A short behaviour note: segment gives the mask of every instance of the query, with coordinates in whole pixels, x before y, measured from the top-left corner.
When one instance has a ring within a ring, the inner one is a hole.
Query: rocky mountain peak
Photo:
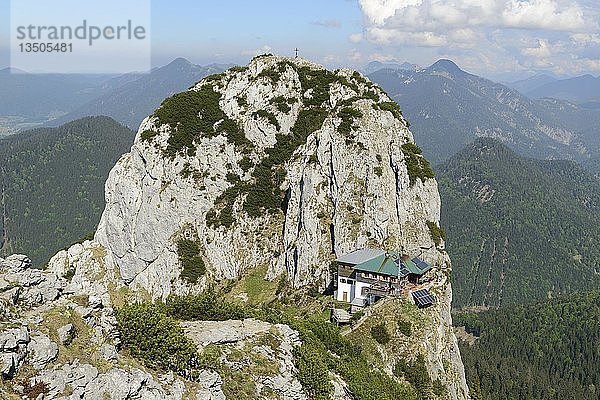
[[[448,59],[440,59],[426,69],[429,73],[436,72],[445,72],[451,75],[456,76],[460,76],[468,74],[459,67],[459,66],[452,61]]]
[[[306,399],[322,393],[348,400],[366,384],[368,392],[391,389],[385,399],[430,391],[392,376],[408,376],[406,360],[415,365],[451,399],[470,398],[450,317],[450,264],[439,229],[440,199],[432,170],[413,139],[399,106],[360,73],[349,70],[330,71],[307,60],[260,55],[248,64],[203,79],[188,90],[168,98],[141,125],[130,152],[117,161],[106,183],[106,206],[94,238],[55,254],[45,271],[32,271],[24,255],[0,260],[0,280],[6,312],[17,312],[22,328],[7,331],[1,352],[5,375],[19,380],[29,359],[36,371],[26,377],[52,398],[72,387],[74,396],[100,399],[107,390],[127,397],[181,399],[192,393],[196,398],[223,399],[239,395],[241,367],[253,388],[246,398],[258,398],[270,391],[283,399]],[[332,260],[366,246],[416,256],[433,266],[422,283],[436,299],[426,311],[411,303],[409,287],[402,295],[390,296],[370,307],[345,337],[324,319],[309,321],[309,313],[320,314],[331,303],[324,290],[332,281]],[[335,354],[317,343],[326,341],[354,355],[347,365],[368,379],[328,366]],[[363,349],[381,357],[382,365],[370,365],[360,349],[364,340],[374,346]],[[273,308],[273,318],[259,310],[285,305],[299,317],[288,318]],[[220,315],[184,316],[186,310],[203,308],[205,303]],[[380,324],[393,338],[387,346],[372,334]],[[157,358],[167,359],[170,374],[159,375]],[[145,371],[133,366],[129,354],[144,361]],[[219,348],[215,359],[208,346]],[[13,388],[23,395],[30,387]],[[400,332],[400,320],[410,333]],[[71,349],[86,348],[84,355]]]
[[[132,286],[139,286],[158,297],[201,289],[211,279],[233,279],[257,267],[265,268],[271,280],[283,274],[295,287],[317,282],[326,286],[330,262],[336,255],[369,245],[414,252],[427,251],[434,262],[439,257],[427,228],[427,222],[439,220],[439,197],[432,171],[416,146],[399,107],[381,89],[357,72],[349,70],[329,71],[309,60],[267,56],[256,57],[247,65],[205,78],[189,90],[166,99],[158,109],[142,123],[131,151],[116,164],[106,184],[107,205],[95,238],[114,254],[124,281]],[[193,270],[185,270],[184,246],[191,247],[190,257],[197,261]]]

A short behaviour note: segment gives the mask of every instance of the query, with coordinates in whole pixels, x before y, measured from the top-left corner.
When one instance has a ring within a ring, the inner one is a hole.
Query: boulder
[[[73,325],[74,324],[69,323],[59,328],[57,331],[59,339],[63,345],[69,345],[72,341],[74,339],[75,333],[75,329]]]
[[[58,355],[58,348],[57,344],[53,342],[44,334],[37,332],[32,335],[28,350],[31,354],[29,362],[35,368],[39,370],[43,369],[48,363],[56,359]]]

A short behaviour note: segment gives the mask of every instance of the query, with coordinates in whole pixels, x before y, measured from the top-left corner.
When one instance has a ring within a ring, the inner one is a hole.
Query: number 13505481
[[[60,53],[72,53],[73,49],[72,43],[54,43],[50,42],[46,43],[30,42],[26,42],[24,43],[20,43],[19,46],[20,52],[25,53],[53,53],[51,52]]]

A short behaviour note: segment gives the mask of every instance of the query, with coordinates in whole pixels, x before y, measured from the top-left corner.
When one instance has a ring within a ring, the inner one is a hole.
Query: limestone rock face
[[[425,221],[439,221],[440,200],[435,179],[418,179],[411,185],[403,145],[414,141],[400,112],[389,111],[390,98],[381,90],[357,73],[347,70],[330,73],[320,66],[301,59],[258,57],[240,71],[229,71],[219,77],[202,81],[190,90],[200,92],[212,89],[219,97],[218,106],[244,133],[250,144],[244,149],[231,142],[225,133],[197,136],[192,147],[168,157],[171,137],[177,129],[152,115],[143,122],[130,152],[121,158],[111,172],[106,185],[106,207],[95,237],[114,258],[124,281],[132,287],[140,286],[155,297],[200,290],[205,280],[201,278],[193,288],[181,279],[176,242],[183,237],[197,238],[208,272],[217,279],[238,277],[246,270],[268,265],[268,277],[272,279],[284,272],[296,288],[317,281],[326,282],[330,262],[335,256],[368,245],[415,252],[434,248]],[[270,151],[302,129],[304,112],[316,109],[325,112],[324,120],[302,140],[280,167],[287,172],[280,184],[282,209],[250,216],[244,204],[248,190],[239,192],[231,209],[232,221],[228,227],[206,222],[226,190],[234,191],[243,185],[257,186],[257,168],[269,157]],[[323,89],[315,83],[324,76],[331,83]],[[313,100],[321,89],[327,91],[320,104]],[[148,131],[154,135],[151,141],[144,139]],[[345,116],[350,110],[355,116]]]
[[[436,306],[438,312],[433,319],[431,326],[431,333],[425,337],[424,344],[428,370],[432,379],[440,379],[448,389],[448,393],[451,399],[469,399],[469,393],[464,370],[464,366],[462,362],[458,345],[457,340],[452,329],[451,310],[450,306],[452,298],[452,290],[450,285],[445,285],[440,287],[438,294],[438,303]]]

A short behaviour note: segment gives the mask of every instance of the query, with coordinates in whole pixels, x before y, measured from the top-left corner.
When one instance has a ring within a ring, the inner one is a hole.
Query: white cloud
[[[452,54],[456,60],[462,59],[481,70],[487,66],[493,70],[510,68],[527,70],[537,68],[566,69],[569,63],[575,63],[579,66],[593,68],[597,65],[593,57],[600,52],[600,5],[588,0],[371,0],[358,0],[365,19],[364,37],[374,44],[397,51],[408,46],[421,54],[428,48],[432,61],[445,54]]]
[[[376,24],[381,25],[390,17],[394,16],[396,10],[404,8],[410,5],[419,5],[422,0],[359,0],[360,5],[368,19]]]
[[[336,54],[328,54],[324,56],[323,56],[321,60],[322,63],[326,65],[331,65],[338,64],[342,62],[342,59],[340,55]]]
[[[363,38],[363,34],[361,33],[354,33],[349,36],[349,40],[353,43],[357,43],[361,42]]]
[[[439,47],[447,44],[447,37],[444,35],[439,35],[432,32],[407,32],[393,29],[380,28],[376,27],[368,30],[368,38],[375,42],[383,44],[402,44],[420,46],[424,46]]]
[[[349,60],[356,63],[362,60],[362,56],[361,52],[355,49],[352,49],[349,54],[348,57]]]
[[[552,51],[549,45],[547,40],[538,40],[538,46],[534,47],[527,47],[522,49],[521,52],[524,55],[539,59],[547,58],[552,55]]]
[[[576,60],[576,64],[577,72],[579,73],[584,72],[589,70],[600,71],[600,60],[598,59],[578,59],[580,60]]]
[[[558,1],[550,0],[532,0],[528,1],[516,0],[508,1],[504,8],[500,20],[501,26],[513,28],[534,29],[540,29],[573,32],[583,31],[597,27],[597,23],[585,17],[583,9],[576,5],[570,5],[566,7],[559,7]]]
[[[579,45],[583,44],[585,45],[589,44],[596,45],[600,45],[600,35],[595,33],[593,34],[578,33],[574,34],[571,34],[570,37],[571,40],[575,45]]]
[[[488,27],[535,29],[543,29],[555,31],[581,32],[597,29],[598,25],[593,15],[588,15],[585,8],[575,3],[568,3],[564,0],[456,0],[452,3],[442,0],[359,0],[359,4],[371,26],[393,28],[406,31],[425,30],[444,30],[451,28]]]
[[[378,61],[383,63],[390,62],[399,62],[398,58],[390,54],[382,53],[373,53],[369,55],[369,60],[374,61]]]

